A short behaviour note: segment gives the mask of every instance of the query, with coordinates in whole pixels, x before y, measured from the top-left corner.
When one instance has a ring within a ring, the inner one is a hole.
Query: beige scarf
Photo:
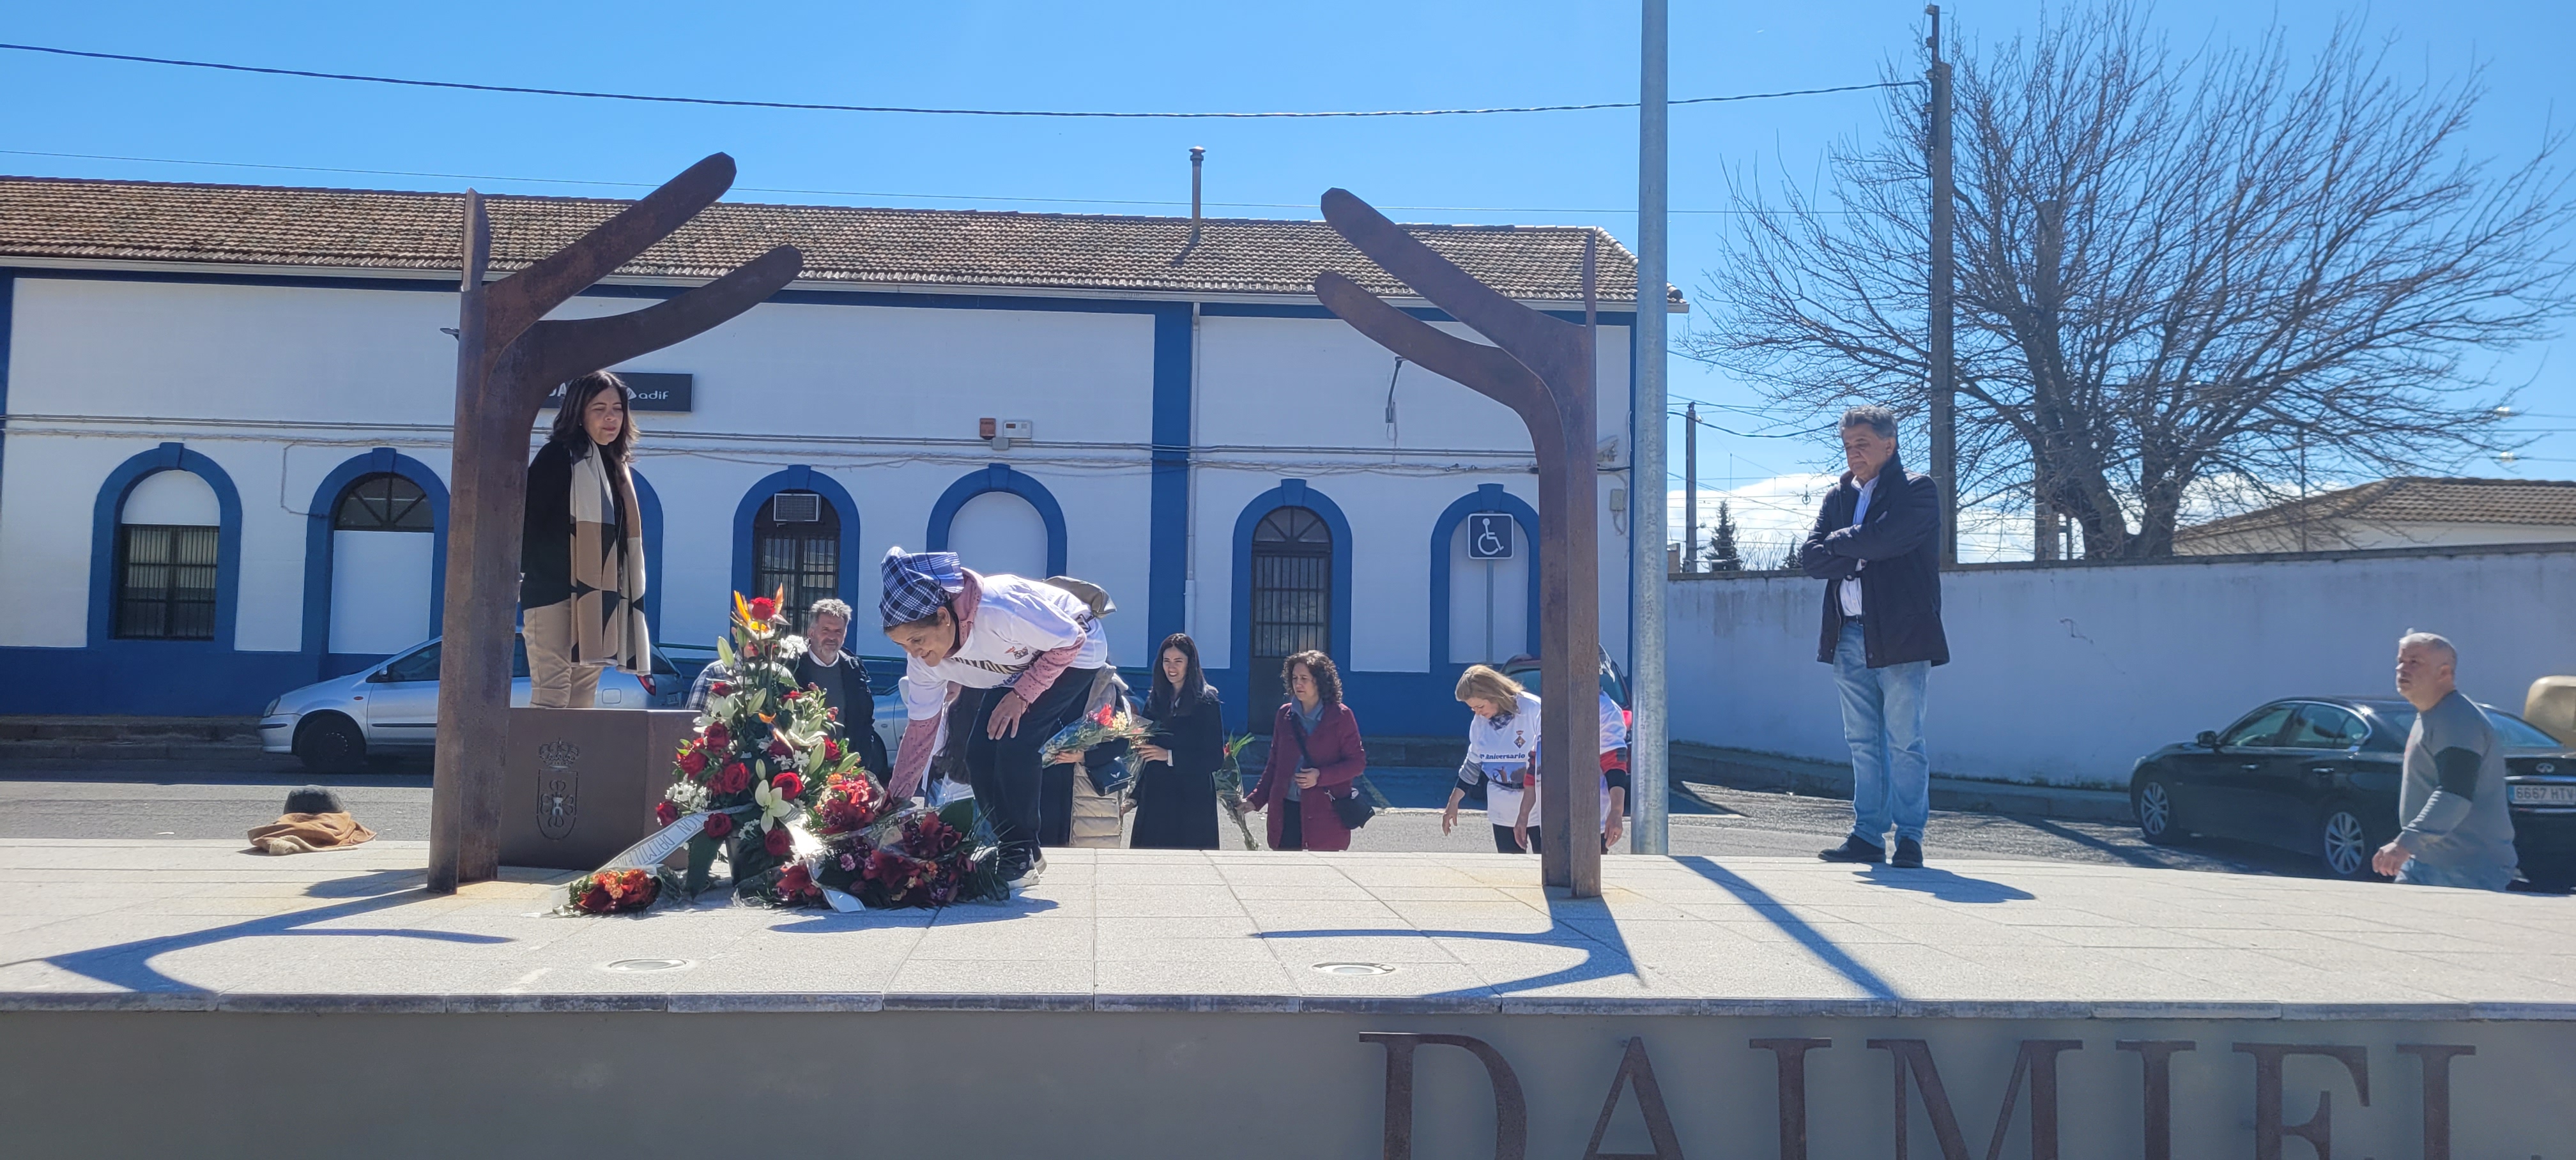
[[[571,571],[573,635],[570,660],[576,665],[610,666],[631,673],[646,673],[649,662],[649,632],[640,603],[646,591],[643,544],[631,476],[623,464],[610,465],[595,446],[574,460],[570,492],[573,532]],[[622,512],[623,527],[613,520]]]

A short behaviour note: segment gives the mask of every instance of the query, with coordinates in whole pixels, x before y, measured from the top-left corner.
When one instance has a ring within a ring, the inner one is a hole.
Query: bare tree
[[[2457,148],[2480,93],[2475,75],[2451,86],[2406,83],[2346,25],[2311,59],[2295,63],[2277,31],[2253,47],[2177,56],[2120,0],[2108,0],[2004,45],[1963,53],[1956,68],[1958,477],[1960,503],[2044,501],[2077,522],[2090,558],[2167,556],[2186,501],[2224,494],[2270,500],[2306,486],[2311,464],[2365,475],[2437,472],[2514,443],[2472,359],[2542,337],[2573,305],[2567,247],[2576,211],[2551,138],[2522,164],[2498,173]],[[1755,380],[1778,406],[1820,412],[1859,398],[1920,412],[1927,402],[1928,114],[1920,87],[1890,88],[1883,140],[1834,147],[1825,191],[1735,182],[1739,224],[1727,263],[1707,274],[1718,311],[1684,350]]]

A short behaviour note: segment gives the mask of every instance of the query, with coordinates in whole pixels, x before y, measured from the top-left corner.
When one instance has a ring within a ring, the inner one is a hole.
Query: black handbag
[[[1356,784],[1348,797],[1334,795],[1330,790],[1318,785],[1317,789],[1322,790],[1330,803],[1336,818],[1346,830],[1356,830],[1366,825],[1374,816],[1377,808],[1362,796]],[[1312,767],[1311,756],[1307,751],[1305,730],[1295,710],[1291,709],[1289,714],[1291,728],[1300,753],[1302,767]]]

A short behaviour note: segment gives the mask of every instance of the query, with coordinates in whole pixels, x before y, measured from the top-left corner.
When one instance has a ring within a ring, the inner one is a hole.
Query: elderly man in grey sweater
[[[2399,815],[2403,830],[2374,856],[2373,869],[2402,883],[2501,891],[2519,877],[2502,744],[2485,714],[2456,688],[2457,649],[2442,636],[2418,632],[2401,637],[2396,670],[2397,689],[2417,709],[2417,718],[2404,749]]]

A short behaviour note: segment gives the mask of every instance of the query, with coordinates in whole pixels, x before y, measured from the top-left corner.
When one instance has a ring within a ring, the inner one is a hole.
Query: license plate
[[[2513,805],[2576,806],[2576,785],[2540,785],[2518,784],[2511,787],[2510,800]]]

